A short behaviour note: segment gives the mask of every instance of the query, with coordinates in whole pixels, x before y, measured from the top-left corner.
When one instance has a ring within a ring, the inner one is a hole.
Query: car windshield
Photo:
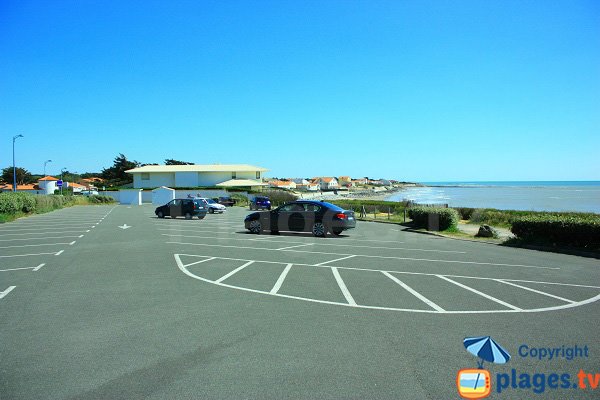
[[[216,202],[214,200],[210,199],[206,199],[205,201],[209,204],[216,204]]]

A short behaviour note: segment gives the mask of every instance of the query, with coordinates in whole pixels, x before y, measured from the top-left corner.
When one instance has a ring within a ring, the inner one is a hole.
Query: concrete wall
[[[142,190],[119,190],[119,200],[120,204],[135,205],[142,205]]]
[[[133,176],[134,180],[133,187],[136,188],[154,188],[163,186],[170,187],[175,186],[175,174],[170,172],[166,173],[149,173],[149,180],[141,180],[141,173],[134,173]]]
[[[198,181],[199,176],[198,172],[175,172],[175,182],[174,187],[194,187],[199,186]]]
[[[175,190],[165,187],[160,188],[156,189],[151,192],[152,196],[151,200],[152,204],[158,206],[166,204],[172,200],[176,198]]]

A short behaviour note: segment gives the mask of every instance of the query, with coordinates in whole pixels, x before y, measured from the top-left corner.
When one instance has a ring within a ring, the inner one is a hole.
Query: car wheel
[[[344,231],[341,229],[333,229],[332,232],[335,235],[339,235]]]
[[[213,214],[214,213],[214,209],[212,208],[210,208],[209,211],[210,214]]]
[[[317,222],[313,225],[312,232],[315,237],[325,237],[326,233],[326,229],[325,225],[321,222]]]
[[[192,219],[192,215],[190,213],[186,213],[185,215],[185,219],[190,220]]]
[[[160,211],[157,213],[157,217],[160,218],[164,218],[164,215],[162,211]]]
[[[259,234],[262,232],[262,228],[261,224],[259,220],[254,220],[250,222],[249,230],[250,232],[255,234]]]
[[[174,215],[170,216],[171,219],[175,219],[178,218]]]

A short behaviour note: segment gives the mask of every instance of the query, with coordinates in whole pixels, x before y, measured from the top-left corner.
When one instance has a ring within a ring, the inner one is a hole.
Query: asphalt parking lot
[[[401,226],[359,222],[357,228],[338,237],[315,238],[308,234],[251,235],[244,231],[242,220],[249,211],[233,207],[222,215],[208,215],[204,220],[156,219],[151,206],[90,206],[65,209],[0,225],[0,399],[85,399],[140,398],[355,399],[376,398],[447,399],[458,398],[455,381],[458,369],[477,367],[477,360],[461,345],[464,337],[490,335],[513,355],[508,364],[488,366],[492,375],[509,372],[576,374],[580,369],[600,373],[599,352],[600,270],[599,260],[455,240],[403,231]],[[524,344],[537,347],[589,346],[589,358],[542,360],[519,356],[517,348]],[[492,392],[491,398],[597,398],[598,390],[546,390],[538,395],[527,389],[509,389],[503,393]]]

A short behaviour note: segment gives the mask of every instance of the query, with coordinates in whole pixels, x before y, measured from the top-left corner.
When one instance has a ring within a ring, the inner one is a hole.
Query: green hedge
[[[414,226],[420,228],[425,228],[429,230],[434,230],[437,224],[431,225],[430,222],[430,216],[435,222],[436,218],[439,222],[439,230],[456,229],[459,219],[458,212],[454,209],[450,208],[432,207],[415,207],[409,208],[408,212],[409,216],[413,221]]]
[[[600,249],[600,216],[594,216],[548,215],[540,215],[517,218],[512,221],[511,231],[518,238],[526,241],[556,245],[569,246],[593,249]]]
[[[35,211],[36,205],[35,195],[29,193],[19,192],[4,192],[0,194],[0,213],[9,214],[13,214],[21,212],[26,213]]]
[[[30,193],[18,192],[4,192],[0,194],[0,214],[13,215],[21,213],[27,214],[30,213],[42,213],[69,206],[76,204],[89,204],[110,203],[114,201],[110,196],[89,196],[91,197],[77,196],[47,195],[35,195]]]
[[[378,200],[364,200],[358,199],[354,200],[346,199],[328,201],[345,209],[359,213],[364,205],[366,213],[372,213],[376,212],[381,213],[387,213],[389,211],[394,214],[402,214],[407,206],[405,202],[386,201]]]

